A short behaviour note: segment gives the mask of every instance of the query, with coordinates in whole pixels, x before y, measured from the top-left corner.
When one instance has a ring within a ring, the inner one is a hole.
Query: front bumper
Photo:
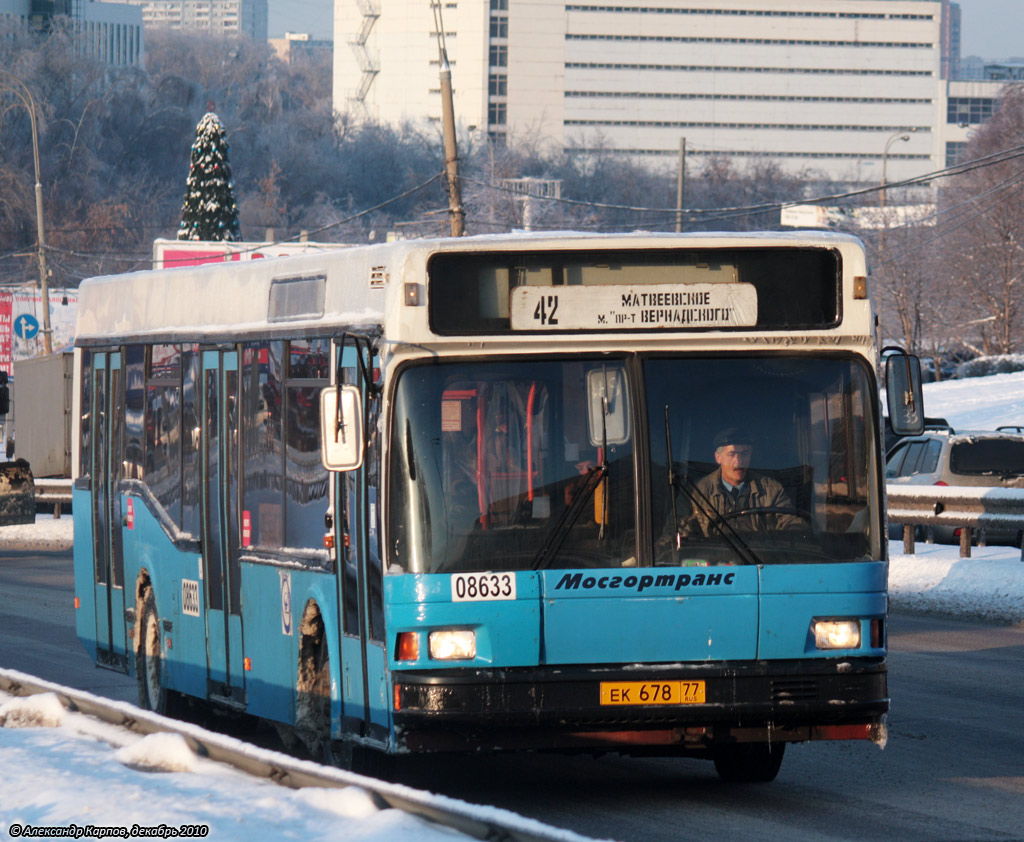
[[[610,750],[631,753],[702,753],[724,743],[826,739],[884,739],[883,718],[889,707],[885,658],[865,659],[815,659],[704,664],[678,664],[661,667],[599,666],[484,670],[406,671],[392,673],[396,743],[399,751],[441,751],[513,749]],[[601,706],[599,692],[601,682],[660,682],[704,680],[706,701],[697,704]]]

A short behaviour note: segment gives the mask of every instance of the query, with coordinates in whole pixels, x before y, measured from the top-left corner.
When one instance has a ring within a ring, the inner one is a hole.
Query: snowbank
[[[255,839],[302,840],[306,842],[459,842],[470,837],[385,805],[368,790],[386,791],[439,811],[452,807],[464,816],[481,821],[496,821],[513,832],[529,833],[558,842],[588,842],[587,838],[495,807],[475,805],[395,784],[386,784],[336,769],[315,768],[346,785],[342,788],[312,787],[295,790],[252,777],[193,753],[181,735],[161,733],[142,736],[78,713],[63,710],[54,692],[16,699],[0,692],[0,762],[4,771],[0,794],[0,832],[4,838],[33,835],[26,826],[37,828],[88,828],[189,828],[182,838],[201,837],[222,842],[251,842]],[[182,722],[174,724],[206,739],[243,745],[247,755],[271,763],[276,754]],[[123,703],[114,703],[131,713],[148,716]]]
[[[1019,549],[1012,547],[973,547],[971,559],[960,559],[958,546],[916,543],[914,555],[904,555],[902,541],[891,541],[890,546],[890,569],[889,582],[890,604],[893,610],[942,614],[978,620],[1008,623],[1024,621],[1024,563]]]

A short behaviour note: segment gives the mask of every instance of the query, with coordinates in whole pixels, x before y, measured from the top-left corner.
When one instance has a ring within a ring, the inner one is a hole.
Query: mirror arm
[[[342,333],[338,346],[339,350],[335,376],[337,403],[335,431],[335,441],[338,442],[338,433],[340,432],[342,443],[346,440],[347,433],[342,410],[341,394],[343,383],[343,354],[350,338],[356,352],[356,357],[365,390],[369,397],[378,397],[383,391],[382,385],[375,383],[369,365],[369,359],[373,354],[374,350],[369,337],[356,334],[351,334],[346,331]],[[364,412],[369,410],[364,406]]]

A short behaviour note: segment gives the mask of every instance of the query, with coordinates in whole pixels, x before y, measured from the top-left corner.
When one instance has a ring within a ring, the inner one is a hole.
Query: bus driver
[[[697,482],[695,486],[693,512],[681,520],[679,534],[682,539],[696,539],[720,536],[720,529],[709,507],[721,515],[744,511],[750,513],[727,519],[732,528],[740,532],[766,532],[799,528],[799,518],[792,516],[793,504],[780,483],[770,477],[750,469],[753,448],[752,437],[739,427],[729,427],[718,433],[713,440],[715,461],[719,468]]]

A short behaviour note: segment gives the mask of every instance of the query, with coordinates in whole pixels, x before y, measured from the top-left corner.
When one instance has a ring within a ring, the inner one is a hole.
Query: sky
[[[1024,58],[1024,0],[957,0],[961,9],[961,55],[965,57],[975,55],[986,59],[1001,60],[1016,57]],[[273,4],[282,0],[271,0]]]
[[[269,37],[283,37],[285,32],[308,33],[318,40],[333,40],[333,16],[334,0],[268,0],[268,29]]]

